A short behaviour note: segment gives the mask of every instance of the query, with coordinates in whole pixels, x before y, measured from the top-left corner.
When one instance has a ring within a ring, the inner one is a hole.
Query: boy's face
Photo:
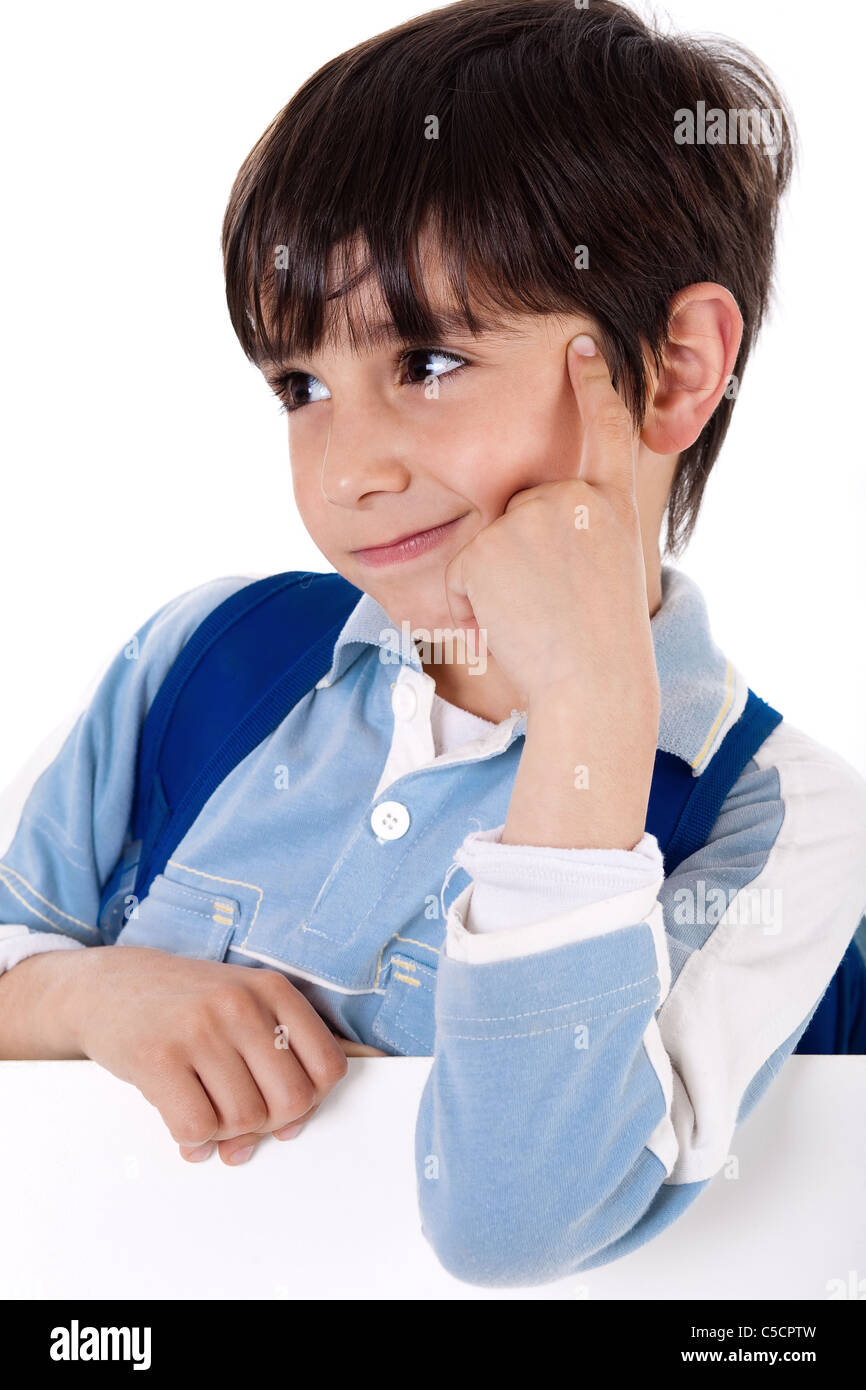
[[[289,409],[290,452],[295,500],[307,530],[336,571],[380,602],[393,623],[429,628],[453,626],[443,589],[446,564],[482,529],[499,517],[515,492],[577,474],[582,426],[565,361],[570,338],[596,327],[587,316],[520,315],[477,339],[464,329],[439,342],[420,345],[384,342],[354,353],[345,335],[310,357],[263,369]],[[366,323],[390,319],[380,296],[361,287],[354,300]],[[381,550],[388,543],[444,526],[448,529],[421,538],[405,551]],[[638,468],[638,509],[646,471]]]

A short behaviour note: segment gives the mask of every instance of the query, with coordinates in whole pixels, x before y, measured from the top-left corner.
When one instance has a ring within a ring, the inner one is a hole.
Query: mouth
[[[353,551],[350,553],[367,566],[378,567],[405,562],[426,553],[441,544],[453,531],[467,513],[437,526],[401,537],[382,545]]]

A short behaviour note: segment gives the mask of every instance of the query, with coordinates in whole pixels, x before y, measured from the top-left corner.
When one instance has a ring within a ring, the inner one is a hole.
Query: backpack
[[[100,919],[123,885],[140,901],[221,781],[266,738],[330,668],[337,637],[363,592],[337,574],[290,571],[253,581],[224,600],[199,624],[178,655],[151,704],[140,734],[131,822],[133,840],[105,886],[100,902]],[[666,876],[706,842],[727,794],[752,756],[783,717],[749,689],[746,706],[702,774],[694,776],[688,762],[657,749],[646,823],[663,853]],[[866,1053],[866,966],[853,939],[798,1044],[798,1053]]]

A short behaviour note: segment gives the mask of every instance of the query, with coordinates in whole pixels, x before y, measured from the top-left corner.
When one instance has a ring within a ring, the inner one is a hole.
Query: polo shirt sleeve
[[[866,903],[866,783],[844,760],[783,723],[767,738],[729,793],[705,844],[658,884],[653,845],[644,842],[612,862],[593,851],[544,852],[497,844],[493,835],[466,846],[465,863],[477,867],[494,911],[508,915],[505,894],[512,893],[514,925],[473,934],[466,927],[475,892],[472,884],[449,906],[448,945],[437,970],[433,1063],[421,1097],[414,1138],[421,1227],[443,1266],[457,1278],[487,1287],[543,1284],[610,1262],[638,1248],[679,1218],[726,1163],[736,1131],[793,1053],[858,928]],[[572,908],[550,914],[549,909],[575,886]],[[507,956],[494,954],[501,939],[516,947]],[[531,891],[519,883],[521,865],[531,878]],[[531,909],[541,911],[536,922],[522,920]]]

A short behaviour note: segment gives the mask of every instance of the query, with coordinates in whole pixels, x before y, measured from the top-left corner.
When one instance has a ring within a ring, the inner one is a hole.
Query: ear
[[[651,370],[650,401],[641,435],[642,442],[654,453],[663,455],[679,453],[695,442],[728,387],[742,338],[743,320],[733,295],[721,285],[707,282],[690,285],[673,297],[668,341],[663,348],[663,365],[656,379],[654,365]]]

